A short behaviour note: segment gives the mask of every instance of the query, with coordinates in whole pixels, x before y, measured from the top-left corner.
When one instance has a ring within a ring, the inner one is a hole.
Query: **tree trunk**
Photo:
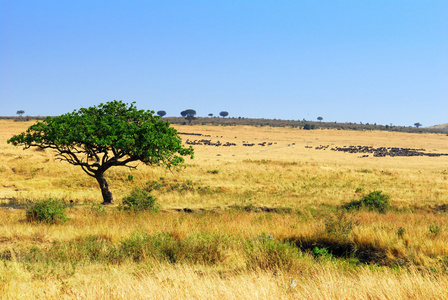
[[[109,186],[103,175],[103,173],[99,174],[98,173],[95,177],[100,186],[101,191],[103,198],[103,205],[109,204],[113,204],[113,197],[111,191],[109,190]]]

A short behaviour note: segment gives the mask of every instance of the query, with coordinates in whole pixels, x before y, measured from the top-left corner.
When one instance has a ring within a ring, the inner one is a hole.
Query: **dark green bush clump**
[[[385,213],[390,207],[390,195],[384,194],[380,191],[373,191],[368,194],[358,201],[353,201],[344,207],[348,209],[358,209],[365,208],[372,211],[377,211],[381,213]]]
[[[137,188],[132,191],[130,196],[124,198],[122,204],[122,208],[125,210],[131,210],[136,212],[139,211],[151,211],[158,212],[158,206],[156,203],[156,198],[144,189]]]
[[[43,222],[53,224],[65,223],[68,219],[65,213],[65,205],[58,199],[54,199],[50,198],[46,200],[38,201],[30,208],[26,212],[26,220],[30,222],[36,221],[39,222]]]

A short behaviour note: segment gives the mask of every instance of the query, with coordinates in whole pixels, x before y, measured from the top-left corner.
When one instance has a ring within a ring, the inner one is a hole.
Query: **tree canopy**
[[[221,111],[220,114],[220,116],[225,117],[229,115],[230,114],[226,111]]]
[[[157,116],[158,114],[161,118],[162,117],[166,115],[166,111],[162,110],[158,111],[157,112]]]
[[[84,108],[56,117],[49,117],[31,126],[24,132],[10,138],[7,142],[16,146],[23,145],[25,149],[33,147],[56,149],[56,155],[58,159],[80,167],[90,176],[95,177],[100,186],[105,204],[113,202],[112,194],[104,177],[104,172],[113,166],[125,166],[131,168],[137,167],[130,163],[140,161],[149,165],[162,165],[168,167],[184,165],[184,155],[193,158],[193,149],[183,147],[177,132],[168,122],[162,121],[159,116],[155,116],[153,111],[138,110],[133,103],[129,105],[121,101],[116,100],[88,108]]]
[[[185,117],[185,119],[187,119],[190,125],[192,121],[196,119],[194,116],[196,115],[196,111],[192,109],[188,109],[186,110],[185,110],[181,112],[181,116]]]
[[[190,116],[194,117],[196,115],[196,111],[192,109],[189,109],[185,110],[181,112],[181,116],[186,117]]]

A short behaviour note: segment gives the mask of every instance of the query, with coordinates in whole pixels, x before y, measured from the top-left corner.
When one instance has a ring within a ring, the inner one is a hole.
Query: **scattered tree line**
[[[200,117],[195,117],[194,123],[200,125],[232,126],[237,125],[243,125],[261,127],[267,126],[272,127],[290,127],[308,130],[325,129],[350,130],[362,130],[360,131],[374,130],[402,132],[417,133],[448,133],[448,130],[444,129],[430,128],[423,128],[414,124],[415,127],[409,126],[383,125],[364,123],[354,123],[348,122],[344,123],[332,122],[323,122],[323,120],[318,119],[318,121],[299,120],[264,119],[237,117],[222,118]],[[189,124],[183,117],[167,117],[166,120],[173,124],[185,125]]]
[[[166,117],[165,119],[174,124],[191,125],[195,120],[196,124],[207,125],[239,125],[260,126],[283,127],[288,127],[299,128],[307,130],[322,129],[355,130],[379,130],[403,132],[414,132],[421,133],[425,132],[432,133],[447,133],[448,129],[430,128],[419,128],[423,126],[419,121],[413,124],[416,127],[406,126],[382,125],[364,123],[354,123],[348,122],[344,123],[332,122],[323,122],[323,117],[317,117],[318,122],[305,120],[306,119],[295,121],[296,120],[263,119],[236,117],[226,118],[230,114],[226,111],[220,111],[218,118],[212,113],[208,113],[208,118],[196,116],[197,112],[193,109],[187,109],[180,112],[180,117]],[[26,112],[23,110],[18,110],[16,114],[20,117],[0,117],[0,119],[13,119],[17,121],[42,120],[46,117],[21,117]],[[168,113],[164,110],[159,110],[156,114],[161,117],[165,117]]]

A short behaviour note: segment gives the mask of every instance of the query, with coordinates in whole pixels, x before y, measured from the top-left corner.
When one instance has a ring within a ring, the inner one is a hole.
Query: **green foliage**
[[[194,192],[195,190],[194,184],[192,180],[188,180],[182,184],[178,183],[172,184],[169,186],[169,191],[176,191],[180,192],[180,193],[189,191],[190,192]]]
[[[57,117],[49,117],[29,127],[26,132],[11,137],[7,142],[16,146],[23,145],[25,149],[32,147],[37,147],[42,149],[49,148],[55,150],[58,159],[80,167],[85,172],[96,179],[100,185],[105,205],[113,202],[112,194],[104,177],[104,172],[114,166],[125,166],[131,168],[136,168],[130,164],[139,161],[149,165],[162,165],[168,167],[184,166],[184,155],[193,158],[193,147],[184,148],[177,132],[168,122],[162,121],[160,116],[155,116],[153,111],[138,110],[133,104],[128,104],[116,100],[111,102],[77,110]],[[131,174],[128,178],[131,182],[133,178]]]
[[[358,201],[353,201],[345,206],[345,208],[350,209],[359,209],[364,208],[371,211],[376,211],[381,213],[385,213],[390,207],[390,195],[384,194],[380,191],[373,191],[368,194]]]
[[[160,189],[162,186],[163,185],[155,180],[151,181],[153,182],[147,182],[146,185],[148,186],[145,188],[149,191],[156,190],[160,190]]]
[[[135,212],[142,211],[151,211],[158,212],[158,207],[156,204],[156,198],[144,189],[136,188],[131,192],[130,196],[124,198],[122,204],[123,210],[130,210]]]
[[[333,257],[331,253],[329,252],[327,248],[323,247],[325,248],[314,247],[316,248],[313,248],[312,253],[315,258],[319,258],[324,257],[331,258]]]
[[[397,234],[399,238],[403,238],[405,233],[405,228],[400,226],[397,231]]]
[[[38,201],[31,207],[26,211],[26,217],[27,221],[32,222],[36,221],[37,222],[41,222],[53,224],[57,224],[62,223],[67,221],[68,219],[65,213],[65,205],[61,201],[61,200],[49,198],[49,199]]]
[[[59,158],[72,164],[82,166],[84,170],[92,173],[96,170],[97,156],[101,156],[102,166],[107,167],[118,165],[125,165],[133,161],[141,161],[147,164],[162,164],[168,166],[178,166],[184,162],[182,156],[193,156],[193,149],[183,147],[175,129],[170,126],[169,122],[162,121],[160,117],[153,115],[153,111],[138,110],[133,104],[128,104],[116,100],[111,102],[77,110],[57,117],[49,117],[31,126],[24,132],[9,139],[8,143],[15,145],[22,145],[26,148],[34,147],[57,149]]]
[[[435,237],[439,235],[440,231],[441,230],[439,226],[433,224],[432,223],[429,227],[430,234]]]
[[[375,210],[384,213],[390,206],[390,196],[386,194],[384,194],[380,191],[373,191],[366,196],[361,200],[361,204],[371,210]]]

